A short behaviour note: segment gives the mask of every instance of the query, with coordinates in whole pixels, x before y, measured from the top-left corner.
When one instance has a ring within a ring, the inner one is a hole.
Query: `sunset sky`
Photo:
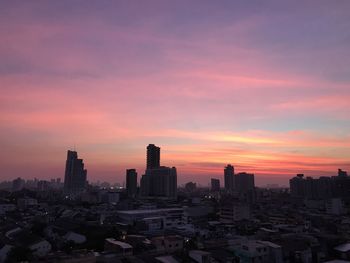
[[[177,167],[179,185],[193,180],[206,186],[212,177],[223,179],[223,167],[228,163],[234,164],[236,171],[254,172],[257,185],[273,183],[288,185],[288,179],[298,172],[312,176],[335,175],[338,168],[350,171],[350,0],[321,1],[223,1],[188,0],[106,1],[24,1],[2,0],[0,6],[0,180],[11,180],[15,177],[49,179],[63,176],[67,149],[75,148],[87,167],[89,181],[124,182],[126,168],[136,168],[140,176],[144,172],[146,147],[150,143],[161,146],[161,164]]]

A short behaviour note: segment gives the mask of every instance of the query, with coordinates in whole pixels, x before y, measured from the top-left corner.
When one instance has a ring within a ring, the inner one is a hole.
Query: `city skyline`
[[[0,183],[5,182],[14,184],[13,188],[22,188],[27,179],[30,184],[35,181],[40,182],[53,183],[55,184],[63,178],[65,192],[71,192],[71,188],[78,193],[78,192],[86,187],[88,183],[92,185],[98,184],[98,185],[106,183],[114,185],[123,185],[128,191],[128,196],[132,196],[135,195],[136,188],[141,187],[141,179],[137,180],[137,169],[133,168],[126,168],[125,171],[124,180],[120,181],[113,180],[111,181],[107,181],[93,180],[89,181],[87,177],[87,169],[84,169],[84,164],[83,159],[78,159],[78,154],[76,150],[67,150],[67,157],[65,167],[65,173],[63,177],[53,178],[24,178],[18,177],[10,180],[0,181]],[[249,188],[254,185],[254,174],[248,173],[244,171],[237,172],[232,164],[228,164],[222,168],[222,174],[217,174],[215,178],[211,177],[208,182],[203,183],[197,181],[199,187],[207,187],[212,189],[214,184],[216,189],[218,188],[229,192],[242,187],[242,185],[250,185]],[[159,175],[166,176],[173,168],[175,172],[175,177],[177,177],[175,167],[172,168],[160,165],[160,152],[161,148],[153,144],[149,144],[146,148],[145,168],[145,172],[141,173],[142,177],[146,175],[152,174],[152,170],[157,172],[155,173]],[[262,181],[256,185],[259,187],[276,187],[289,188],[286,184],[271,183],[264,181]],[[342,169],[338,168],[337,174],[335,173],[326,175],[327,178],[336,177],[348,177],[347,172]],[[174,184],[178,187],[186,187],[186,183],[192,183],[191,178],[188,179],[190,180]],[[306,175],[306,178],[313,179],[325,178],[325,176],[320,175],[314,177]],[[293,178],[303,177],[305,173],[293,174]],[[223,181],[223,187],[220,187],[220,181]],[[289,185],[292,178],[288,178]],[[17,183],[22,186],[17,187]]]
[[[179,185],[193,180],[207,186],[212,178],[219,178],[223,186],[223,167],[231,163],[238,172],[254,173],[257,186],[272,183],[287,185],[289,179],[299,173],[315,177],[335,175],[338,168],[350,171],[350,84],[349,79],[350,3],[346,1],[331,2],[327,1],[295,3],[291,2],[261,1],[223,1],[219,4],[208,1],[152,1],[137,4],[131,1],[99,2],[61,1],[57,2],[35,1],[21,2],[1,1],[0,9],[0,33],[3,40],[0,46],[0,131],[2,151],[0,155],[1,180],[11,180],[18,177],[47,179],[64,177],[64,163],[67,148],[75,148],[82,155],[91,181],[124,182],[126,169],[135,168],[141,176],[145,168],[144,146],[151,142],[162,147],[162,163],[177,167]]]

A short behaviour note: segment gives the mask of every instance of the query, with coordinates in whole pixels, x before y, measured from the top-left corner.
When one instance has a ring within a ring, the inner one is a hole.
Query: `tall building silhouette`
[[[347,174],[347,172],[342,170],[338,171],[338,176],[322,176],[318,178],[304,177],[303,174],[299,174],[289,180],[290,186],[290,190],[291,196],[295,198],[316,199],[320,199],[341,198],[350,199],[350,178]]]
[[[65,171],[64,190],[66,194],[73,195],[77,194],[83,191],[84,191],[85,187],[86,187],[87,171],[84,167],[84,163],[82,159],[78,159],[78,155],[76,151],[72,151],[68,150],[67,155],[66,166]]]
[[[243,172],[235,174],[235,190],[241,193],[244,193],[255,190],[254,174],[246,173],[247,172]]]
[[[158,147],[153,144],[149,144],[147,147],[147,169],[149,169],[158,168],[160,165],[160,147]]]
[[[160,166],[160,148],[153,144],[149,144],[147,148],[147,167],[145,173],[142,177],[140,183],[140,192],[142,197],[147,198],[156,198],[175,199],[177,196],[177,172],[175,167]]]
[[[224,186],[226,190],[231,192],[233,191],[235,187],[234,172],[234,167],[230,164],[228,164],[224,169]]]
[[[169,167],[162,166],[152,169],[147,169],[145,175],[142,176],[141,181],[141,194],[143,197],[154,198],[167,198],[172,199],[176,198],[177,194],[177,172],[175,167]]]
[[[137,193],[137,173],[135,169],[127,169],[126,172],[126,188],[128,197],[135,197]]]

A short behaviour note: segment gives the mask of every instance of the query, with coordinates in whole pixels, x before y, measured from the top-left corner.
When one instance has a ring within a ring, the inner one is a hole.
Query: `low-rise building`
[[[117,214],[121,221],[128,224],[133,225],[137,222],[147,218],[163,218],[164,229],[173,228],[183,224],[183,216],[184,208],[162,208],[160,209],[149,209],[132,210],[118,211]]]
[[[249,204],[237,202],[234,202],[229,204],[225,204],[220,207],[220,221],[223,223],[233,223],[237,221],[246,220],[252,219],[251,218],[251,213]]]
[[[183,249],[183,244],[184,242],[183,237],[176,235],[172,235],[174,236],[165,236],[155,237],[151,239],[152,244],[156,247],[156,250],[160,252],[171,253],[178,251]]]

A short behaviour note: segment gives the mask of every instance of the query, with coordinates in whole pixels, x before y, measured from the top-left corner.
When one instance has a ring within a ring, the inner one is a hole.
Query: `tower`
[[[127,169],[126,172],[126,188],[128,197],[135,197],[137,193],[137,173],[135,169]]]
[[[156,198],[175,199],[177,196],[177,172],[175,167],[160,166],[160,147],[158,147],[153,144],[149,144],[147,148],[147,165],[145,173],[142,177],[140,181],[140,195],[145,198]]]
[[[64,189],[65,193],[70,194],[68,195],[73,195],[83,191],[86,188],[87,171],[84,167],[84,163],[82,159],[78,159],[78,155],[76,151],[72,151],[68,150],[67,155],[66,165],[65,172]]]
[[[147,147],[147,169],[149,169],[158,168],[160,165],[160,147],[158,147],[153,144],[149,144]]]
[[[234,189],[234,167],[230,164],[228,164],[224,169],[224,185],[226,190],[232,192]]]

